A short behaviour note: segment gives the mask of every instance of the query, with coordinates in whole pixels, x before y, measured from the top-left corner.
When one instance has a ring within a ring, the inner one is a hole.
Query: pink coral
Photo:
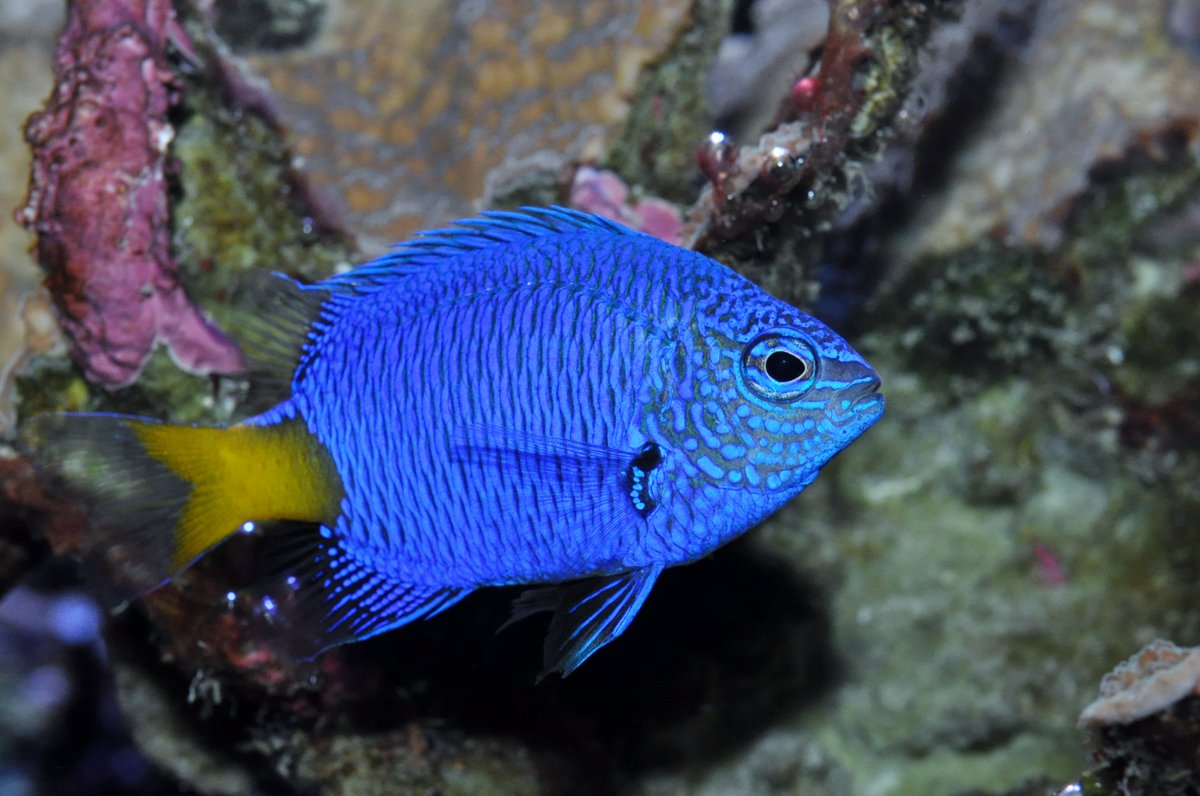
[[[572,207],[606,217],[676,245],[680,244],[682,224],[681,214],[675,206],[663,200],[654,198],[644,198],[633,204],[629,202],[628,189],[620,178],[614,172],[583,166],[577,170],[571,186],[569,202]]]
[[[73,3],[56,59],[56,87],[44,110],[30,117],[24,133],[35,154],[28,200],[16,219],[38,234],[36,249],[75,357],[91,381],[112,389],[135,381],[155,344],[162,341],[180,366],[197,373],[240,371],[242,364],[238,350],[215,329],[185,295],[169,251],[169,208],[163,166],[174,131],[166,118],[178,88],[166,58],[168,43],[188,47],[168,0],[83,0]]]

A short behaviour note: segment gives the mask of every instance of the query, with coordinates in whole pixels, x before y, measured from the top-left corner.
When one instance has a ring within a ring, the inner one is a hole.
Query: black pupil
[[[782,351],[777,351],[770,354],[767,358],[765,364],[767,375],[776,382],[783,383],[791,382],[804,376],[807,370],[806,363],[798,357],[788,352]]]

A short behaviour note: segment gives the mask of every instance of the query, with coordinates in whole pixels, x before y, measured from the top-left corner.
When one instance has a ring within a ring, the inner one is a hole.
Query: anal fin
[[[558,672],[565,677],[603,646],[618,637],[628,626],[644,602],[662,569],[656,565],[616,575],[589,579],[559,586],[550,586],[526,591],[514,603],[510,623],[535,613],[546,611],[554,612],[544,645],[543,669],[537,678],[539,682],[552,672]]]
[[[286,590],[276,601],[286,621],[289,651],[298,658],[311,659],[328,648],[366,639],[416,620],[432,617],[466,597],[471,590],[406,583],[382,573],[355,558],[328,528],[294,528],[289,534],[287,553],[275,553],[274,569],[285,578]]]

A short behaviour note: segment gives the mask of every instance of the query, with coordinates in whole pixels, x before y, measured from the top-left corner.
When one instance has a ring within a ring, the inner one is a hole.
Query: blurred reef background
[[[0,0],[0,461],[0,794],[803,794],[815,796],[1200,794],[1200,498],[1200,0],[419,0],[75,0]],[[18,419],[46,409],[101,409],[218,423],[250,412],[236,352],[219,330],[238,323],[236,299],[254,268],[315,278],[360,261],[412,233],[486,208],[571,203],[709,253],[842,331],[882,373],[889,413],[786,510],[707,560],[666,574],[629,632],[572,677],[535,686],[542,625],[530,621],[496,635],[513,593],[481,593],[439,618],[298,664],[281,655],[253,587],[256,539],[237,538],[173,583],[111,618],[100,612],[70,557],[83,518],[46,491],[12,444]]]

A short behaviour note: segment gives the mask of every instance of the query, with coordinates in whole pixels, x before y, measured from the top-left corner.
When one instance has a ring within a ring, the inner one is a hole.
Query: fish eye
[[[816,381],[817,357],[810,343],[795,333],[783,332],[771,332],[759,336],[749,343],[744,350],[741,361],[743,382],[755,395],[775,403],[786,403],[794,400],[809,390]]]
[[[801,358],[787,351],[775,351],[768,355],[765,361],[765,369],[768,376],[775,381],[781,384],[789,383],[807,377],[811,374],[812,363]]]

